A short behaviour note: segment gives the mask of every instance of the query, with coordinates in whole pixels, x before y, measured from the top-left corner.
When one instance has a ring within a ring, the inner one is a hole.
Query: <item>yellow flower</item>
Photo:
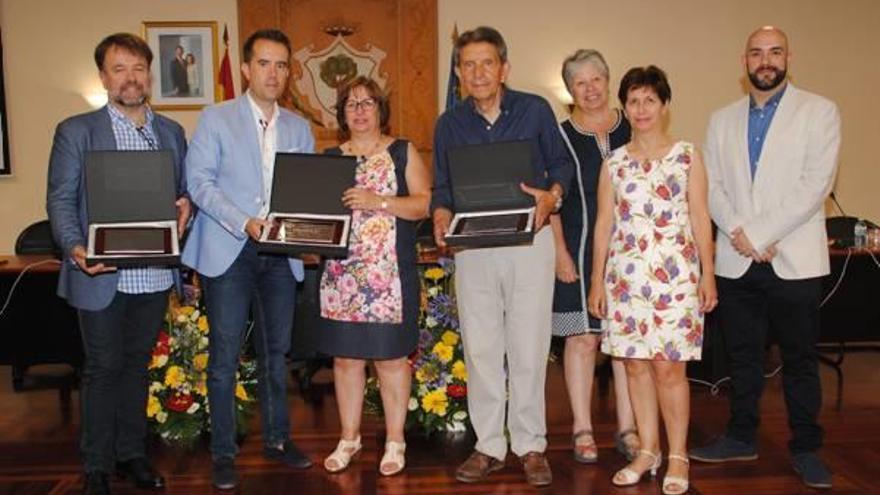
[[[184,371],[178,366],[172,365],[167,369],[165,377],[165,384],[173,388],[177,388],[185,381],[186,377]]]
[[[198,318],[197,323],[197,328],[203,333],[207,333],[208,329],[208,323],[207,318],[204,314]]]
[[[147,417],[152,418],[156,416],[161,410],[161,404],[158,398],[151,394],[148,396],[147,413]]]
[[[207,393],[206,380],[202,379],[197,382],[195,389],[194,389],[196,393],[203,396],[207,396]]]
[[[193,356],[193,364],[194,368],[198,371],[202,371],[206,369],[208,362],[208,353],[201,353]]]
[[[451,330],[447,330],[442,334],[441,338],[442,342],[449,346],[454,347],[459,341],[459,335],[455,332]]]
[[[424,274],[424,277],[429,280],[436,281],[444,277],[444,272],[442,268],[436,267],[432,267],[434,268],[427,269]]]
[[[157,355],[153,354],[151,358],[151,362],[150,363],[148,369],[153,369],[160,368],[166,365],[168,361],[168,354],[163,354]]]
[[[433,348],[432,353],[436,355],[442,363],[448,363],[452,359],[454,351],[453,347],[448,345],[443,342],[437,342]]]
[[[246,401],[250,400],[248,396],[247,392],[243,385],[241,383],[237,383],[235,391],[235,396],[241,400]]]
[[[192,306],[182,306],[178,309],[181,314],[188,315],[192,314],[195,310],[196,309]]]
[[[426,394],[422,399],[422,408],[427,412],[436,414],[439,416],[445,416],[447,410],[448,400],[445,387],[441,387]]]
[[[467,372],[466,367],[464,361],[458,360],[453,364],[452,369],[452,374],[454,378],[463,381],[467,381]]]

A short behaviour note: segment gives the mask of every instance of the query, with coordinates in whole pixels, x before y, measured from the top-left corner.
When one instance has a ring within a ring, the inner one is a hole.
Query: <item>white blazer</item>
[[[712,218],[718,227],[715,268],[718,276],[739,279],[747,270],[753,260],[737,253],[730,243],[730,232],[741,226],[756,250],[763,251],[775,243],[778,252],[772,261],[774,272],[782,279],[804,279],[829,274],[829,260],[824,214],[824,202],[832,187],[836,171],[840,139],[840,117],[836,105],[828,99],[799,89],[788,83],[767,133],[754,179],[751,178],[747,143],[749,100],[747,96],[713,114],[709,123],[704,151],[709,181],[709,204]]]

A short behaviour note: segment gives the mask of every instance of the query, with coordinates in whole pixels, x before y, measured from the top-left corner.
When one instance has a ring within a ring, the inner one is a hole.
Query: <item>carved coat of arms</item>
[[[342,35],[337,35],[329,46],[317,52],[311,44],[295,52],[292,57],[303,66],[303,76],[295,81],[296,90],[308,99],[309,105],[318,111],[318,117],[325,127],[332,129],[337,128],[335,105],[337,96],[337,89],[356,77],[362,75],[372,78],[384,89],[386,84],[386,78],[379,70],[379,66],[387,54],[380,49],[368,44],[365,51],[356,50],[346,42]]]

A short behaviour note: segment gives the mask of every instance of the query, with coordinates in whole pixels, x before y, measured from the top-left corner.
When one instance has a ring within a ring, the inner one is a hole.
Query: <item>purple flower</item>
[[[636,188],[636,184],[632,182],[626,186],[625,191],[627,193],[632,193]]]
[[[627,329],[634,330],[636,325],[636,322],[634,318],[630,316],[625,319],[625,324],[627,328]]]
[[[667,305],[671,302],[672,298],[669,294],[661,294],[659,298],[659,302],[662,304]]]
[[[652,292],[652,290],[650,286],[649,285],[645,285],[641,287],[641,293],[644,298],[649,298]]]
[[[625,273],[628,275],[633,273],[635,269],[634,264],[629,262],[625,268]]]
[[[668,272],[671,268],[675,267],[675,259],[671,256],[669,256],[665,258],[664,263],[664,267]]]
[[[652,215],[652,214],[654,210],[652,202],[648,202],[644,204],[643,209],[645,215],[648,216]]]
[[[631,346],[626,349],[625,354],[626,357],[632,357],[635,353],[635,348],[632,346]]]
[[[672,342],[667,342],[664,348],[664,352],[669,360],[674,361],[678,361],[681,359],[681,355],[679,351],[675,348]]]
[[[625,291],[620,294],[620,302],[628,302],[630,299],[630,294],[626,291]]]

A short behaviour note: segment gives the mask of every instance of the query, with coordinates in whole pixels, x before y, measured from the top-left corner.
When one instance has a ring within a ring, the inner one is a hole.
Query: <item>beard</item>
[[[126,84],[120,88],[119,92],[111,96],[111,100],[121,106],[126,107],[137,107],[142,105],[147,101],[148,96],[143,85],[135,82],[131,82]],[[130,88],[135,88],[135,92],[129,92]]]
[[[762,91],[768,91],[776,88],[783,82],[785,81],[787,74],[787,68],[782,68],[782,69],[772,66],[761,66],[754,71],[748,73],[748,78],[754,87]],[[758,73],[767,70],[773,70],[773,77],[768,80],[759,78]]]

